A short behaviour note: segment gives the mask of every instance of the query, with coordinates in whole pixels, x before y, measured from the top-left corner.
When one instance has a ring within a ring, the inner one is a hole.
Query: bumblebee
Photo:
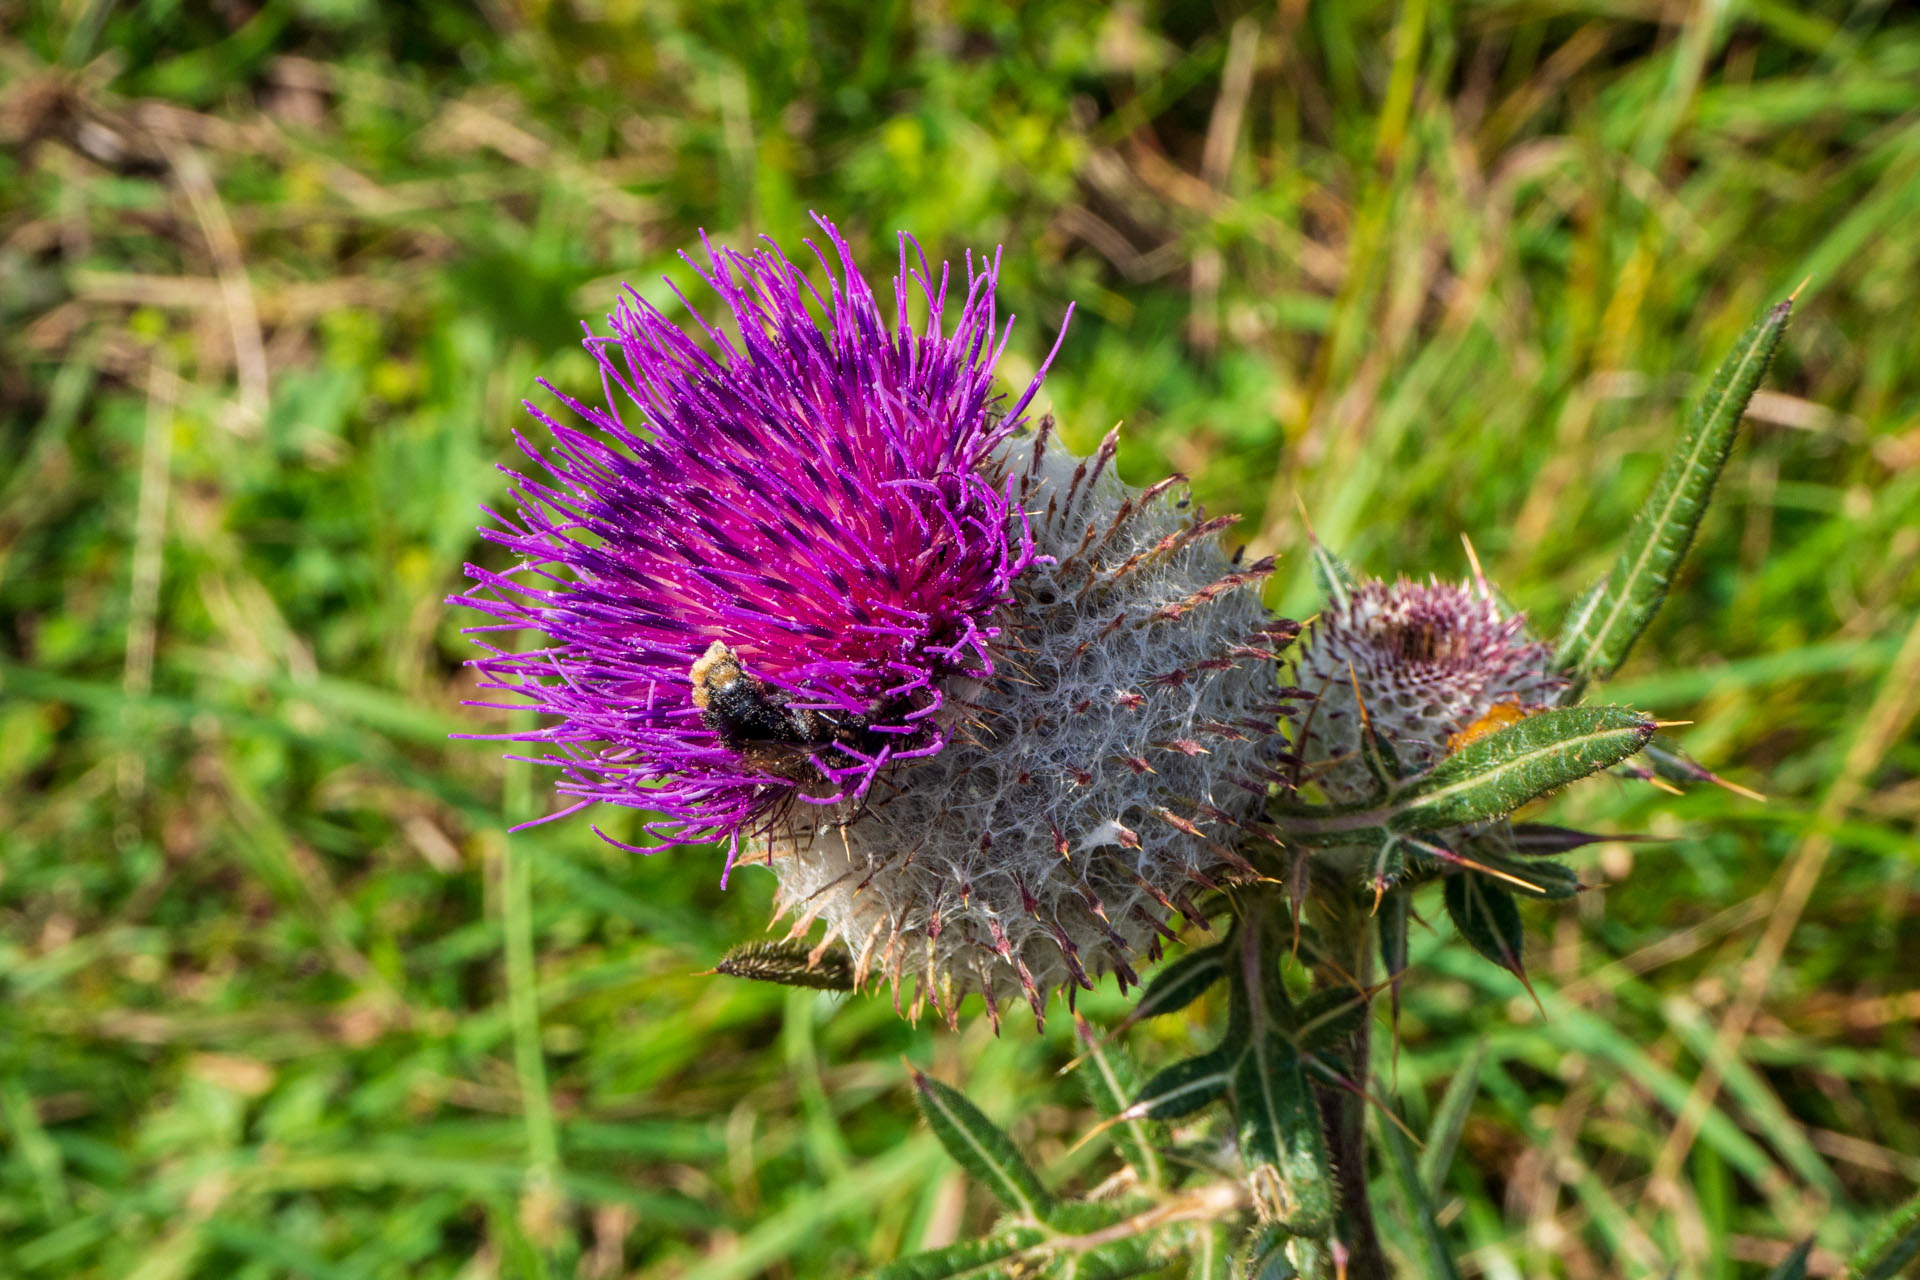
[[[857,735],[863,726],[856,723],[841,723],[821,713],[793,708],[782,691],[774,689],[745,670],[736,651],[723,641],[715,640],[689,670],[693,701],[708,728],[755,770],[801,783],[818,776],[811,757],[831,748],[847,734]]]
[[[739,747],[753,743],[808,744],[813,736],[807,715],[788,708],[783,697],[743,669],[737,653],[722,641],[716,639],[690,669],[694,703],[708,726],[731,746]]]

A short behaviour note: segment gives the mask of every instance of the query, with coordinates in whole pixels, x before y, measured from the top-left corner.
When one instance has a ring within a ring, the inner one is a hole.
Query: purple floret
[[[504,738],[549,748],[535,762],[558,766],[568,814],[597,801],[652,810],[654,847],[755,833],[794,799],[829,805],[859,797],[891,763],[938,753],[956,725],[945,694],[947,680],[991,675],[996,614],[1033,556],[1031,537],[994,453],[1020,425],[1046,368],[1009,408],[992,391],[992,371],[1011,328],[994,310],[998,263],[969,260],[958,323],[942,332],[949,268],[935,274],[903,235],[890,325],[835,227],[817,218],[839,266],[809,242],[829,276],[824,299],[774,245],[747,253],[706,245],[706,269],[687,261],[733,314],[730,330],[708,324],[688,305],[704,345],[630,290],[609,318],[613,336],[585,339],[603,373],[604,409],[548,389],[578,421],[526,406],[553,436],[550,450],[519,438],[538,478],[509,470],[519,515],[481,532],[520,560],[504,574],[469,564],[474,590],[449,601],[484,611],[480,687],[515,693],[536,710],[551,722]],[[692,669],[718,640],[731,650],[761,706],[787,728],[780,743],[748,743],[696,703]],[[525,652],[502,647],[526,631],[544,640]],[[930,317],[916,333],[909,310],[917,301]]]

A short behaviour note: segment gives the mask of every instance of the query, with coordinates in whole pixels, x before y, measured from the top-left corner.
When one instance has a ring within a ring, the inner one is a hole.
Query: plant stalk
[[[1366,1098],[1349,1088],[1315,1084],[1323,1128],[1333,1163],[1338,1201],[1338,1237],[1347,1254],[1344,1273],[1348,1280],[1393,1280],[1375,1223],[1367,1177]],[[1338,957],[1338,966],[1323,966],[1314,973],[1315,986],[1349,990],[1356,982],[1363,991],[1370,985],[1374,951],[1374,921],[1356,901],[1343,900],[1329,911],[1329,937],[1353,940]],[[1352,1080],[1358,1088],[1370,1078],[1371,1016],[1362,1019],[1343,1047]]]

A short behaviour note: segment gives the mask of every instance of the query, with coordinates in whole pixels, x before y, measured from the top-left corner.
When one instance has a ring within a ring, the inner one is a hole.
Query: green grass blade
[[[1378,1126],[1387,1157],[1386,1161],[1404,1210],[1415,1229],[1413,1233],[1424,1265],[1424,1274],[1437,1280],[1459,1280],[1459,1274],[1448,1249],[1427,1189],[1428,1184],[1419,1172],[1407,1139],[1395,1124],[1388,1123]]]
[[[1441,1194],[1466,1121],[1479,1091],[1481,1076],[1488,1053],[1486,1040],[1475,1041],[1467,1057],[1456,1070],[1441,1098],[1428,1130],[1425,1149],[1420,1153],[1418,1165],[1419,1182],[1428,1198],[1436,1198]]]
[[[1664,601],[1678,567],[1689,548],[1730,450],[1736,429],[1780,342],[1792,308],[1790,299],[1773,306],[1744,334],[1693,408],[1686,428],[1671,452],[1652,493],[1635,518],[1621,552],[1599,593],[1583,603],[1557,645],[1555,664],[1572,679],[1566,700],[1576,700],[1589,684],[1607,679],[1620,665]]]

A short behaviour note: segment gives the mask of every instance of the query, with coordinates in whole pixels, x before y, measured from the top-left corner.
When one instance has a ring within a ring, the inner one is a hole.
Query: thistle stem
[[[1344,1273],[1348,1280],[1390,1280],[1392,1275],[1375,1226],[1367,1178],[1366,1099],[1350,1089],[1316,1084],[1323,1127],[1333,1162],[1339,1210],[1338,1236],[1347,1253]],[[1347,900],[1329,910],[1328,937],[1345,942],[1336,946],[1337,969],[1329,964],[1314,973],[1315,986],[1350,990],[1355,982],[1364,991],[1370,983],[1374,953],[1374,922],[1357,903]],[[1371,1017],[1362,1019],[1345,1044],[1345,1055],[1351,1066],[1351,1079],[1361,1085],[1370,1078]]]

